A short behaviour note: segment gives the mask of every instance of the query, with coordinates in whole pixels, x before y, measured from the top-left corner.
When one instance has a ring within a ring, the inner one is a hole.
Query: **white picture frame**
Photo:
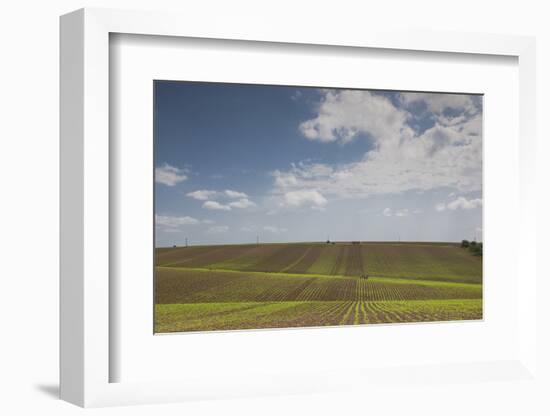
[[[350,376],[350,370],[342,369],[337,378],[320,382],[316,374],[302,375],[282,374],[269,380],[231,383],[231,375],[224,375],[214,387],[210,380],[195,378],[181,381],[141,382],[111,382],[110,365],[118,359],[110,348],[110,310],[112,303],[110,280],[112,262],[109,258],[110,194],[109,120],[109,35],[114,33],[310,45],[330,45],[335,47],[374,48],[445,53],[499,55],[517,57],[519,65],[520,211],[518,245],[518,262],[524,276],[517,294],[519,327],[517,358],[503,362],[483,362],[463,364],[444,363],[418,370],[428,379],[439,371],[467,382],[479,383],[481,378],[471,375],[481,371],[505,373],[507,380],[537,380],[536,291],[536,226],[534,189],[535,167],[535,42],[533,38],[503,35],[384,31],[359,28],[331,35],[320,29],[304,31],[297,27],[285,27],[283,31],[278,25],[254,24],[234,26],[231,22],[220,20],[208,25],[184,15],[99,9],[83,9],[61,17],[61,362],[61,398],[84,407],[188,400],[200,398],[237,397],[267,394],[318,392],[346,389],[350,386],[337,381],[344,373]],[[353,372],[354,385],[374,383],[389,370],[382,368],[368,373]]]

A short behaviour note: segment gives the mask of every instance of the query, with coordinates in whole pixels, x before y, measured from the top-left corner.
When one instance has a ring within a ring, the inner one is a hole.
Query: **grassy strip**
[[[157,266],[156,269],[167,269],[173,271],[180,271],[183,273],[190,271],[202,273],[224,273],[242,276],[242,275],[251,276],[263,276],[270,275],[279,277],[298,278],[306,278],[333,279],[337,278],[341,279],[360,280],[358,277],[342,275],[331,275],[304,273],[304,274],[276,272],[242,271],[221,269],[201,268],[183,268],[164,266]],[[481,283],[457,282],[442,280],[424,280],[419,278],[397,277],[373,276],[368,277],[368,282],[393,283],[417,285],[435,286],[472,287],[482,287]]]

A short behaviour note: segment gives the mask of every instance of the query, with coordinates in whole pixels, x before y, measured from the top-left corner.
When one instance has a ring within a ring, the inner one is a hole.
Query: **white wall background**
[[[323,25],[329,33],[347,25],[383,24],[444,30],[536,35],[538,44],[538,74],[539,188],[541,194],[539,208],[539,269],[541,274],[550,276],[549,267],[543,263],[550,247],[544,237],[550,229],[547,214],[550,210],[549,185],[550,130],[548,126],[550,82],[550,29],[545,2],[532,0],[512,1],[494,1],[464,0],[460,2],[390,0],[373,2],[333,1],[251,1],[89,0],[85,2],[64,0],[6,0],[0,8],[0,182],[0,280],[0,412],[9,415],[37,413],[63,415],[81,413],[81,409],[57,400],[58,366],[58,31],[58,16],[81,7],[108,7],[142,9],[177,10],[195,14],[207,24],[212,13],[231,17],[245,15],[252,19],[280,20],[282,29],[288,20],[303,24],[305,31],[309,25]],[[427,396],[419,389],[396,398],[389,389],[386,395],[375,397],[358,393],[208,402],[93,410],[100,415],[155,414],[333,414],[354,413],[393,414],[398,403],[408,402],[410,413],[435,414],[548,414],[548,403],[542,406],[542,391],[523,390],[501,383],[487,391],[466,385],[436,386],[437,395]],[[546,354],[541,354],[542,363],[548,366],[549,335],[541,333],[544,337]],[[541,313],[549,317],[549,306],[541,304]],[[545,283],[538,291],[550,291],[550,285]]]

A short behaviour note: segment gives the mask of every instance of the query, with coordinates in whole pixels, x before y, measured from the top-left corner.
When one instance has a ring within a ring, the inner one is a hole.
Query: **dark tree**
[[[476,256],[482,256],[483,254],[483,244],[481,243],[470,244],[469,250]]]

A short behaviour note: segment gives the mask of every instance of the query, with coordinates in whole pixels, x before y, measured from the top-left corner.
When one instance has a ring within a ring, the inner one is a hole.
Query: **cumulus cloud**
[[[407,129],[405,122],[407,118],[407,113],[396,108],[387,97],[366,91],[352,90],[343,90],[339,91],[327,91],[321,100],[317,116],[300,124],[299,129],[308,140],[317,140],[323,142],[331,142],[338,141],[342,143],[347,143],[354,139],[358,133],[368,133],[374,136],[384,139],[401,134],[402,129]]]
[[[447,208],[451,210],[455,210],[459,209],[468,210],[483,206],[482,205],[482,199],[478,198],[469,200],[463,197],[460,197],[455,200],[447,204]]]
[[[443,211],[447,209],[452,210],[469,210],[483,206],[482,205],[482,199],[478,198],[468,199],[462,196],[446,204],[444,203],[440,203],[436,204],[435,209],[438,211]]]
[[[161,230],[167,232],[176,232],[182,229],[184,226],[200,224],[201,221],[195,218],[188,216],[173,216],[159,215],[155,215],[155,226]]]
[[[248,198],[248,195],[245,193],[232,190],[225,190],[224,193],[227,197],[234,199],[241,198]]]
[[[155,168],[155,182],[168,186],[174,186],[188,179],[188,177],[185,170],[175,167],[166,163],[162,166]]]
[[[378,194],[394,194],[412,190],[423,191],[446,187],[462,193],[481,190],[482,163],[481,113],[470,96],[462,95],[432,94],[416,95],[402,94],[408,104],[424,100],[429,105],[435,119],[430,127],[422,131],[415,131],[409,124],[414,115],[405,106],[399,107],[385,96],[365,91],[326,91],[320,101],[317,113],[313,118],[302,123],[299,128],[306,139],[324,142],[338,142],[344,145],[359,136],[370,141],[373,147],[357,161],[335,165],[307,162],[292,164],[288,170],[273,171],[275,194],[283,195],[289,192],[319,190],[325,198],[363,198]],[[446,109],[453,109],[454,122],[440,122],[447,117]],[[458,113],[462,119],[454,117]]]
[[[252,201],[251,201],[246,193],[232,190],[217,191],[215,190],[197,190],[189,193],[185,194],[190,197],[201,201],[205,201],[203,204],[203,208],[214,210],[229,211],[233,208],[242,209],[254,207],[257,205]],[[232,200],[229,202],[219,202],[220,198],[222,200]]]
[[[268,225],[263,227],[263,230],[276,234],[283,233],[289,231],[285,228],[282,228]]]
[[[230,211],[231,207],[228,205],[222,204],[216,201],[205,201],[203,205],[202,206],[207,209],[213,210],[226,211]]]
[[[440,212],[445,210],[446,208],[446,207],[445,203],[437,203],[435,207],[435,210]]]
[[[212,226],[207,229],[207,232],[210,233],[224,233],[228,231],[229,229],[229,227],[224,225],[219,225],[215,226]]]
[[[285,192],[283,196],[283,205],[291,207],[301,207],[305,206],[313,208],[320,208],[324,207],[327,203],[326,199],[319,191],[315,190],[299,190],[293,191]]]
[[[241,198],[241,199],[229,203],[228,205],[233,208],[238,208],[242,209],[254,207],[256,206],[256,204],[248,199],[249,198]]]
[[[296,186],[298,185],[298,181],[297,179],[293,174],[279,171],[278,170],[273,173],[273,175],[275,178],[275,185],[280,188],[284,188]]]
[[[411,213],[407,208],[400,209],[396,210],[395,211],[390,208],[385,208],[382,213],[384,216],[391,217],[389,216],[404,217],[409,216]],[[420,210],[415,210],[414,212],[413,210],[412,214],[417,214],[421,212]]]
[[[479,111],[475,103],[477,97],[472,95],[443,93],[402,93],[400,96],[400,100],[405,104],[420,103],[424,104],[428,111],[438,114],[443,113],[447,110],[453,110],[459,113],[475,114]]]
[[[218,193],[217,191],[209,190],[198,190],[185,194],[189,197],[199,200],[205,201],[217,195]]]
[[[176,227],[186,225],[193,225],[201,223],[199,220],[189,216],[173,216],[155,215],[155,221],[156,225],[171,227]]]

